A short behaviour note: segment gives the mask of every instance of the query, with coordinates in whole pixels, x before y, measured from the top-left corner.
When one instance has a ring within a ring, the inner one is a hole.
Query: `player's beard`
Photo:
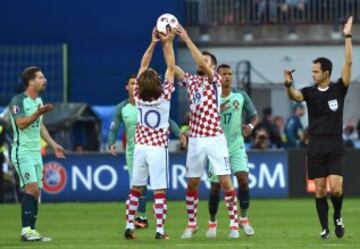
[[[39,93],[41,93],[45,91],[46,89],[46,85],[42,86],[39,90]]]
[[[223,86],[226,88],[231,88],[232,82],[226,81],[223,83]]]

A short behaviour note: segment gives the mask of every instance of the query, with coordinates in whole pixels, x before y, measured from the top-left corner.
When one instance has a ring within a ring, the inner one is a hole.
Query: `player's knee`
[[[249,190],[248,173],[242,172],[238,172],[235,174],[237,179],[238,185],[240,190],[244,191],[248,191]]]
[[[140,193],[143,193],[144,187],[145,186],[133,186],[132,189]]]
[[[154,190],[154,194],[162,194],[166,195],[166,189],[161,189],[157,190]]]
[[[196,178],[189,178],[187,188],[188,191],[197,191],[200,183],[200,179]]]
[[[35,199],[38,199],[40,196],[40,192],[41,192],[37,184],[31,183],[32,184],[27,184],[25,187],[25,191],[26,193],[31,195],[34,196]]]
[[[212,182],[210,191],[212,195],[219,195],[221,190],[221,185],[218,183],[213,183]]]
[[[335,187],[330,189],[331,195],[336,196],[334,197],[338,197],[342,195],[342,189],[339,187]]]
[[[249,190],[249,186],[248,181],[241,181],[237,184],[239,184],[239,188],[243,191],[248,191]]]
[[[321,198],[326,196],[327,194],[327,192],[326,187],[317,187],[316,190],[316,197]]]
[[[225,192],[232,191],[233,189],[233,188],[230,177],[229,175],[222,175],[224,176],[219,176],[219,180],[220,184],[224,191]]]
[[[38,199],[40,196],[40,189],[38,188],[30,188],[32,189],[28,189],[26,192],[31,195],[34,196],[35,199]]]

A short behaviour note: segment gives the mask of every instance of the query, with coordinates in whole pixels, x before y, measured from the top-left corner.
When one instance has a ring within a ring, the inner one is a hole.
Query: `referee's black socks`
[[[333,195],[331,195],[331,200],[333,205],[334,211],[334,219],[338,219],[341,218],[341,212],[343,200],[343,195],[341,195],[338,197],[337,197]]]
[[[35,199],[34,196],[26,193],[24,193],[22,197],[22,206],[21,210],[22,214],[22,227],[31,227],[33,220],[35,212],[34,199]]]
[[[320,223],[321,223],[322,229],[328,229],[328,211],[329,207],[328,206],[327,197],[325,196],[326,197],[316,198],[315,197],[316,203],[316,207]]]

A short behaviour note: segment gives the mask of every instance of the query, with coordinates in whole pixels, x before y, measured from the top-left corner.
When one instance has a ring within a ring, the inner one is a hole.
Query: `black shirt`
[[[340,138],[342,134],[343,122],[343,117],[344,101],[348,88],[344,84],[340,77],[335,83],[331,82],[327,90],[323,91],[319,90],[317,85],[303,88],[301,91],[308,108],[309,126],[309,132],[310,136],[340,136]]]

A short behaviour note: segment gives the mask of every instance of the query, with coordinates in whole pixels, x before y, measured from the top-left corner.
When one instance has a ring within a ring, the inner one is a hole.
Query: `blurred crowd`
[[[357,16],[357,8],[360,4],[359,0],[232,0],[228,1],[218,0],[188,0],[186,6],[187,12],[189,13],[188,22],[193,22],[190,24],[230,24],[268,22],[280,22],[282,23],[291,21],[304,22],[328,21],[332,19],[345,18],[345,16],[353,15]]]
[[[260,24],[288,24],[289,39],[297,39],[296,28],[296,24],[309,23],[329,23],[334,25],[334,32],[339,32],[340,24],[344,22],[350,15],[357,19],[359,15],[360,0],[231,0],[227,1],[219,0],[187,0],[186,9],[186,24],[192,26],[200,26],[200,40],[207,41],[211,40],[210,35],[209,28],[220,25],[244,25],[246,32],[250,32],[250,26]]]

